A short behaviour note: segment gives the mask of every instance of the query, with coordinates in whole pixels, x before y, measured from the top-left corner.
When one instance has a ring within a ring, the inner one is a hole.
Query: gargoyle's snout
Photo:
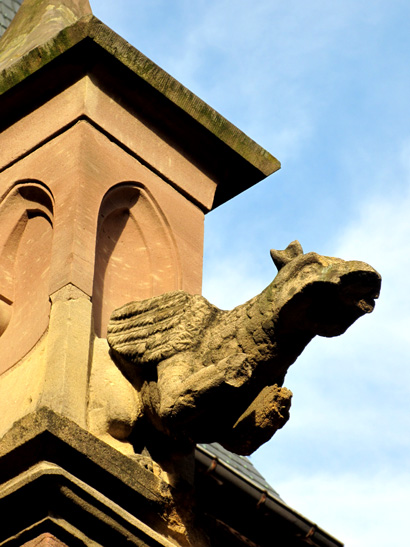
[[[381,285],[381,277],[378,272],[366,263],[355,261],[343,261],[339,259],[333,259],[333,263],[326,270],[321,280],[313,284],[316,288],[315,303],[312,308],[311,317],[316,325],[316,334],[328,337],[340,335],[348,329],[359,317],[372,312],[375,306],[375,300],[379,296]]]
[[[379,297],[381,286],[381,277],[376,270],[367,264],[362,262],[352,261],[347,263],[349,271],[340,277],[341,297],[344,302],[348,305],[357,307],[363,314],[372,312],[375,306],[375,300]]]
[[[297,323],[300,329],[322,336],[331,337],[344,333],[357,319],[365,314],[372,312],[375,306],[375,300],[379,295],[381,284],[381,277],[371,266],[363,262],[355,261],[346,261],[338,258],[322,256],[316,253],[306,253],[291,257],[286,264],[282,266],[273,284],[276,291],[279,286],[284,289],[281,293],[285,297],[279,313],[282,323],[288,327]]]

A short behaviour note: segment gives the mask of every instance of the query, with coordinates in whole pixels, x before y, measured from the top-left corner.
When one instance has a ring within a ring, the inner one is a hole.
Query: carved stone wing
[[[214,318],[220,310],[209,303],[206,299],[199,295],[191,295],[183,291],[175,291],[145,300],[129,303],[114,311],[108,324],[107,337],[108,343],[114,351],[127,361],[136,364],[156,363],[178,353],[186,351],[194,351],[201,341],[201,333]]]

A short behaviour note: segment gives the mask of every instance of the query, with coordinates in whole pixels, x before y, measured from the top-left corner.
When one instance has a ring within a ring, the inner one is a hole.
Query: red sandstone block
[[[64,543],[63,543],[54,536],[48,533],[45,533],[28,542],[21,545],[21,547],[69,547]]]

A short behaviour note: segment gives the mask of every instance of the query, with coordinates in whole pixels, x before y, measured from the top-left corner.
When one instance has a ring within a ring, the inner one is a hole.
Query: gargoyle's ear
[[[278,270],[278,271],[289,262],[298,256],[303,254],[303,250],[301,244],[296,240],[289,244],[285,250],[275,250],[273,248],[270,252],[273,261]]]

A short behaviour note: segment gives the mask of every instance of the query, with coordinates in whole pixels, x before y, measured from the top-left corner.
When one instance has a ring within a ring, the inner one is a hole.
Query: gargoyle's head
[[[280,322],[285,328],[301,330],[311,334],[332,337],[344,333],[351,324],[363,315],[372,312],[381,287],[381,277],[373,268],[364,262],[354,261],[347,261],[337,258],[322,256],[313,252],[304,254],[300,243],[294,240],[284,251],[271,251],[272,258],[279,271],[271,286],[278,304]]]

